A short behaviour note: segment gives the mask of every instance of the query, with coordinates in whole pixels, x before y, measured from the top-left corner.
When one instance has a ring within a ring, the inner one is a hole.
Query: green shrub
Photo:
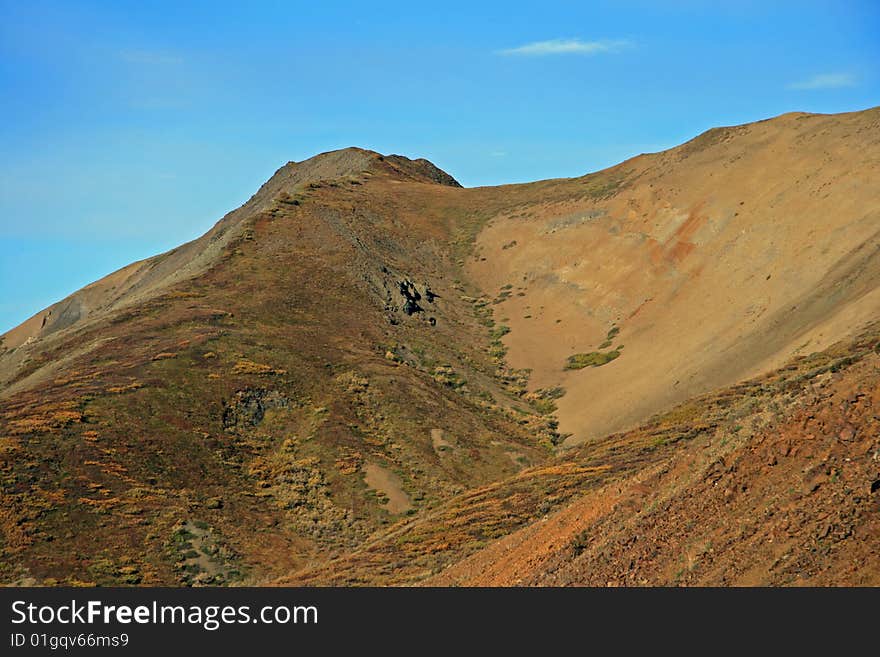
[[[568,358],[565,365],[565,369],[582,369],[586,367],[598,367],[604,365],[620,356],[620,353],[617,349],[612,351],[604,352],[594,351],[596,352],[574,354]]]
[[[491,331],[490,336],[493,340],[497,340],[510,332],[510,328],[505,325],[498,325]]]
[[[589,546],[589,535],[586,529],[574,537],[571,542],[571,546],[574,556],[578,556],[584,552]]]

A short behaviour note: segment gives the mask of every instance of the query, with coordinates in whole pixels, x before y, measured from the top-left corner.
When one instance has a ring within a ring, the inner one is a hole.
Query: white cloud
[[[583,41],[579,39],[566,38],[568,39],[555,39],[530,43],[514,48],[499,50],[497,54],[508,56],[537,56],[577,54],[582,55],[589,55],[601,53],[613,53],[634,45],[628,40],[609,40]]]
[[[182,58],[166,52],[143,50],[124,50],[118,54],[122,60],[129,63],[147,65],[176,65],[182,63]]]
[[[857,81],[855,75],[848,73],[829,73],[816,75],[805,80],[789,84],[787,88],[794,90],[812,90],[829,89],[849,87],[855,86]]]

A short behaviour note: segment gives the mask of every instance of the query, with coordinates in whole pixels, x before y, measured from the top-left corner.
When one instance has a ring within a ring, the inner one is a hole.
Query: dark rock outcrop
[[[224,408],[222,418],[223,427],[227,430],[257,426],[263,419],[266,410],[272,408],[283,408],[289,406],[289,400],[277,391],[261,389],[248,388],[237,392],[234,398],[229,402],[224,402]]]

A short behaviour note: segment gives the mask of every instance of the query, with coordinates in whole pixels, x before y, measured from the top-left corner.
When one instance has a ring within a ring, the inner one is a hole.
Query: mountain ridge
[[[130,268],[176,252],[191,244],[210,236],[221,240],[226,224],[234,224],[241,215],[256,210],[286,188],[289,193],[302,185],[337,180],[342,178],[370,173],[371,169],[378,168],[385,173],[398,174],[404,179],[419,180],[457,187],[462,187],[452,176],[424,158],[411,159],[401,155],[386,155],[364,148],[351,146],[323,152],[301,161],[290,161],[283,165],[242,205],[226,214],[204,235],[169,251],[137,261],[109,274],[105,278],[114,277]],[[839,117],[880,113],[879,106],[858,111],[835,114],[826,114],[792,111],[755,122],[710,128],[678,146],[651,153],[642,153],[603,170],[608,171],[627,165],[640,158],[692,150],[719,135],[726,135],[743,127],[771,122],[778,124],[794,120],[827,117]],[[33,334],[33,325],[45,319],[45,311],[61,304],[76,294],[76,292],[28,318],[0,335],[0,345],[5,338],[7,345],[17,346]],[[499,185],[487,188],[533,185],[554,181],[583,179],[595,174],[588,173],[578,176]],[[83,289],[99,284],[104,279],[98,279]],[[220,232],[220,237],[215,237],[214,232]]]
[[[876,446],[872,412],[880,288],[879,200],[880,110],[838,115],[793,115],[707,132],[675,148],[641,156],[585,176],[495,187],[464,188],[428,162],[351,148],[284,165],[246,202],[197,240],[106,276],[6,334],[0,361],[0,581],[49,584],[430,583],[774,583],[870,581],[879,560],[869,543]],[[729,532],[765,508],[772,509],[771,534]],[[795,552],[783,576],[769,567],[784,556],[764,544],[769,537]],[[490,567],[509,547],[517,568]],[[867,567],[868,580],[845,569],[845,557]],[[722,553],[688,543],[692,535],[706,536]],[[739,546],[755,559],[755,572],[734,557]],[[712,516],[700,512],[701,499],[712,500]],[[632,536],[651,537],[644,552]]]
[[[406,180],[461,187],[457,181],[427,160],[420,158],[414,160],[398,155],[384,155],[365,149],[350,147],[319,154],[300,162],[291,161],[281,167],[242,205],[226,214],[204,235],[166,252],[129,264],[38,312],[20,324],[0,335],[0,347],[15,348],[26,342],[65,328],[91,314],[95,305],[97,310],[117,310],[124,294],[117,291],[119,287],[132,292],[145,288],[147,293],[158,291],[183,277],[199,275],[214,260],[220,249],[239,234],[238,225],[249,215],[263,210],[281,194],[293,194],[305,186],[342,180],[355,180],[378,173]],[[112,294],[108,294],[107,286],[112,288]],[[0,384],[5,379],[0,375]]]

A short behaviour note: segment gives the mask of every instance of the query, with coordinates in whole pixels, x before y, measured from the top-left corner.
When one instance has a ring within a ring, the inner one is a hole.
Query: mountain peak
[[[332,180],[366,173],[383,173],[411,181],[432,183],[456,187],[462,187],[454,178],[424,158],[412,159],[396,154],[384,155],[371,150],[354,147],[349,147],[341,149],[325,152],[299,162],[291,161],[279,169],[272,179],[278,178],[287,187],[320,180]]]

